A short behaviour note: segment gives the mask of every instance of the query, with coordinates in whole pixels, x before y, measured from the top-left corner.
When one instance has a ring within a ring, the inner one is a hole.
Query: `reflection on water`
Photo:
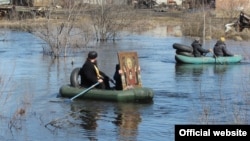
[[[228,65],[215,65],[214,69],[214,73],[217,74],[224,74],[227,70],[228,68],[229,70]]]
[[[83,102],[76,102],[71,104],[71,116],[74,121],[69,122],[74,126],[78,126],[84,129],[85,129],[84,135],[89,139],[94,140],[98,140],[94,137],[98,134],[97,133],[98,128],[100,128],[100,122],[105,121],[111,122],[118,127],[116,132],[117,134],[118,140],[135,140],[137,139],[138,131],[139,124],[140,124],[142,120],[140,112],[140,108],[142,105],[146,106],[151,104],[146,104],[146,105],[142,104],[126,103],[110,103],[98,101],[91,101],[85,100],[83,104]],[[112,114],[104,116],[110,109],[114,109]]]
[[[79,106],[77,109],[77,105],[78,107],[79,105],[72,104],[71,107],[72,112],[79,114],[77,118],[76,116],[73,118],[78,119],[80,119],[82,122],[81,121],[80,126],[87,130],[94,130],[92,131],[96,130],[97,126],[97,122],[99,115],[97,115],[101,112],[97,112],[100,110],[96,109],[95,111],[91,111],[87,109],[83,108],[80,109]]]
[[[246,64],[242,63],[242,64],[219,65],[211,64],[175,64],[176,80],[179,84],[179,88],[184,90],[191,96],[194,101],[192,105],[197,105],[193,107],[201,107],[191,111],[198,115],[200,115],[201,123],[214,123],[214,119],[219,119],[229,121],[233,120],[235,117],[226,115],[230,115],[229,111],[236,114],[237,113],[237,119],[236,123],[247,123],[250,118],[246,117],[249,113],[236,112],[240,109],[248,109],[247,102],[243,102],[241,101],[246,101],[243,99],[249,99],[249,95],[244,93],[244,89],[242,92],[242,86],[248,89],[249,87],[245,84],[250,80],[245,80],[245,75],[249,73],[245,69]],[[239,105],[234,103],[238,103],[240,100],[242,103]],[[199,97],[195,97],[196,94]]]
[[[201,75],[203,73],[204,65],[200,65],[184,64],[176,64],[175,67],[176,71],[176,75],[180,75],[191,74],[195,76]]]
[[[214,89],[221,89],[218,91],[223,91],[223,93],[227,93],[227,90],[231,89],[230,85],[232,80],[235,79],[235,82],[242,80],[236,77],[240,77],[234,72],[241,68],[240,64],[223,65],[213,64],[176,64],[175,67],[175,73],[176,77],[175,78],[178,83],[179,81],[179,85],[180,85],[187,88],[187,87],[195,89],[199,89],[203,88],[204,90],[201,90],[207,93],[214,92],[216,92],[216,90],[212,91]],[[229,88],[225,89],[221,87],[222,85],[225,86],[229,85]],[[209,90],[206,90],[209,86],[213,88]],[[218,88],[214,87],[212,86],[217,86]]]
[[[176,75],[180,75],[191,74],[194,76],[198,76],[202,75],[205,71],[212,70],[213,74],[224,74],[227,70],[228,69],[230,68],[230,65],[226,65],[210,64],[180,64],[176,63],[175,67],[176,71]]]
[[[72,118],[73,116],[75,121],[74,123],[75,125],[79,124],[79,126],[86,130],[85,135],[86,135],[88,139],[93,140],[97,140],[96,137],[95,130],[96,130],[98,126],[97,121],[98,121],[100,117],[101,109],[97,107],[86,107],[86,105],[78,104],[73,104],[75,103],[71,104],[71,111],[75,114],[72,114]],[[75,122],[77,121],[80,121],[80,123]]]
[[[113,122],[119,127],[118,132],[119,136],[120,134],[120,138],[119,140],[129,139],[132,140],[136,140],[138,132],[138,126],[141,121],[140,112],[139,114],[138,108],[136,105],[132,104],[119,104],[117,108],[118,108],[116,112],[117,116],[115,121]]]

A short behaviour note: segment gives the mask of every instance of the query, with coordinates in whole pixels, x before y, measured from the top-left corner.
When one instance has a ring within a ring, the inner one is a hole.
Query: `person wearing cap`
[[[206,49],[202,48],[202,45],[200,41],[200,38],[196,38],[192,43],[191,45],[193,49],[193,54],[196,58],[197,57],[205,56],[206,53],[211,52],[212,52],[212,49]]]
[[[216,57],[223,56],[235,56],[230,52],[229,52],[226,46],[225,42],[225,38],[223,37],[221,37],[216,43],[214,46],[213,52],[214,50],[214,54]]]
[[[81,68],[79,73],[81,77],[81,86],[84,87],[89,87],[93,85],[98,82],[100,82],[100,84],[96,86],[96,88],[103,89],[110,89],[109,78],[106,74],[99,70],[99,68],[97,66],[97,59],[98,55],[96,51],[91,51],[88,53],[88,57],[87,57],[85,62]]]

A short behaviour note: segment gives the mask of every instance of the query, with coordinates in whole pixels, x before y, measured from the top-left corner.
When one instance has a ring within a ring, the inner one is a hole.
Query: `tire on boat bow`
[[[79,75],[80,71],[81,68],[78,67],[74,69],[73,70],[71,73],[70,78],[70,82],[71,86],[76,87],[80,87],[80,79],[79,81],[80,76],[79,78],[80,74]]]
[[[181,52],[187,52],[192,53],[193,52],[193,48],[190,46],[185,45],[177,43],[174,43],[173,46],[173,48]]]

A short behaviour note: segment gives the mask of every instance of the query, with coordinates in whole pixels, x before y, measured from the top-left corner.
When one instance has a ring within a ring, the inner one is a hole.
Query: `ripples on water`
[[[7,140],[52,140],[57,141],[104,140],[161,140],[174,141],[174,124],[190,124],[194,123],[215,124],[231,124],[238,123],[249,124],[249,56],[248,42],[241,42],[227,41],[229,49],[238,54],[244,54],[244,59],[241,64],[231,65],[176,65],[174,58],[175,51],[171,45],[176,42],[186,44],[190,44],[193,40],[189,38],[172,37],[167,35],[161,36],[151,36],[149,33],[140,35],[130,35],[115,43],[110,42],[103,44],[97,44],[95,48],[88,48],[71,55],[70,57],[52,61],[50,57],[42,56],[42,46],[44,43],[39,39],[27,33],[12,31],[6,31],[4,38],[6,40],[0,42],[0,53],[1,57],[0,66],[1,81],[11,82],[0,89],[1,104],[0,111],[0,139]],[[141,68],[143,86],[152,88],[155,93],[155,97],[152,103],[123,103],[96,101],[78,100],[70,104],[63,102],[63,99],[56,98],[60,86],[69,83],[70,72],[76,67],[80,67],[84,61],[88,52],[91,49],[97,50],[99,54],[99,67],[112,78],[117,61],[117,51],[137,51]],[[15,115],[16,111],[21,108],[27,109],[25,116]],[[205,48],[211,47],[215,42],[214,40],[205,43]],[[70,65],[72,60],[74,60],[74,65]],[[54,122],[53,126],[47,125]],[[54,98],[56,102],[52,102]]]

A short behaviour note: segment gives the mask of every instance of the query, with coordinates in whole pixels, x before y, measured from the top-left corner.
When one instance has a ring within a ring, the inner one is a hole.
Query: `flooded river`
[[[111,141],[115,140],[126,141],[132,141],[136,140],[141,141],[174,141],[174,125],[179,124],[249,124],[250,118],[250,96],[249,89],[250,73],[249,42],[226,41],[229,49],[236,54],[240,54],[245,57],[240,64],[224,65],[177,65],[174,58],[175,52],[172,46],[173,43],[191,44],[192,39],[185,37],[174,37],[168,34],[160,35],[154,32],[127,35],[117,42],[109,42],[101,44],[96,44],[90,48],[86,48],[74,53],[69,57],[56,60],[52,60],[49,56],[44,56],[42,52],[42,47],[47,44],[40,39],[29,33],[15,31],[3,30],[0,39],[0,116],[0,140],[11,141],[38,141],[42,140],[57,141],[79,141],[86,140]],[[115,65],[118,61],[117,52],[122,51],[137,51],[141,70],[142,83],[144,87],[149,87],[153,89],[155,95],[152,103],[123,103],[87,100],[77,100],[71,103],[64,102],[62,98],[58,97],[59,89],[62,85],[70,83],[70,73],[76,67],[80,67],[84,61],[89,50],[96,50],[99,54],[98,58],[99,68],[112,77],[115,70]],[[216,41],[206,41],[205,48],[213,47]]]

